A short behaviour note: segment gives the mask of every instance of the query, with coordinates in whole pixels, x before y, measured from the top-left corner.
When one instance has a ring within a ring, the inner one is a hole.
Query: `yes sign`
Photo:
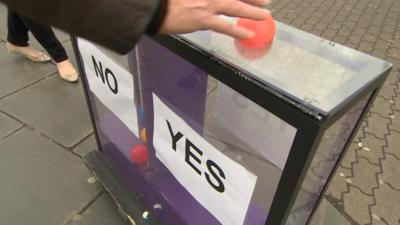
[[[219,166],[212,160],[208,159],[206,162],[207,169],[210,173],[204,172],[207,182],[217,191],[221,193],[225,192],[225,187],[222,180],[226,178],[225,175],[220,166]],[[197,174],[201,176],[203,172],[189,159],[193,159],[199,165],[203,164],[201,158],[203,155],[203,151],[201,150],[188,139],[186,139],[185,144],[185,161]],[[167,119],[166,122],[171,136],[172,150],[176,151],[177,142],[184,136],[181,132],[174,133],[170,123]],[[210,174],[211,174],[218,184],[213,183],[210,178]],[[193,149],[195,151],[190,151]]]
[[[193,197],[200,204],[205,208],[219,221],[224,225],[243,225],[247,211],[254,189],[256,183],[257,177],[242,166],[223,154],[195,131],[166,105],[153,93],[154,115],[154,133],[153,144],[155,148],[157,157],[168,169],[176,179]]]

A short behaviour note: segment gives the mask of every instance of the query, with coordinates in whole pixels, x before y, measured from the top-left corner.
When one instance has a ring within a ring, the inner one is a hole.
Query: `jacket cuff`
[[[158,33],[159,29],[160,29],[165,17],[167,13],[167,10],[168,0],[160,0],[157,8],[152,18],[153,18],[146,30],[146,32],[153,35]]]

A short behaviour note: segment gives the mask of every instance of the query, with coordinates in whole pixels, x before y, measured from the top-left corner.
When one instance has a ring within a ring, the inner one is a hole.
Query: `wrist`
[[[152,34],[157,34],[159,31],[163,23],[167,13],[168,0],[159,0],[159,3],[156,10],[155,11],[151,21],[146,30],[147,33]]]

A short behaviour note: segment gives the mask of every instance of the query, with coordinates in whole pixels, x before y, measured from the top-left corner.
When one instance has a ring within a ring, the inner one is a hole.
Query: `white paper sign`
[[[238,138],[249,145],[254,149],[281,169],[284,167],[292,145],[297,129],[292,126],[248,99],[242,96],[227,86],[220,82],[218,82],[216,110],[216,120],[218,124],[234,134]]]
[[[226,156],[208,142],[188,125],[188,124],[177,115],[153,93],[154,115],[154,146],[156,150],[156,154],[159,159],[169,170],[178,181],[195,199],[224,225],[243,225],[244,221],[257,179],[257,177],[242,166]]]
[[[105,106],[115,114],[129,129],[133,133],[138,137],[138,126],[136,110],[134,102],[134,89],[133,76],[127,71],[108,57],[96,47],[85,39],[78,38],[78,46],[82,57],[84,70],[85,70],[89,86],[89,88]]]

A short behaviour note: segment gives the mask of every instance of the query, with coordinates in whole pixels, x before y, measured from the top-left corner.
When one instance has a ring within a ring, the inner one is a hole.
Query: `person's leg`
[[[51,60],[49,56],[31,47],[28,42],[29,40],[28,29],[20,17],[16,13],[11,10],[8,10],[7,20],[8,30],[7,41],[6,46],[9,52],[15,53],[23,55],[29,59],[34,62],[48,62]]]
[[[38,41],[46,50],[57,64],[58,71],[61,78],[65,80],[70,82],[74,82],[78,80],[78,74],[72,63],[68,60],[68,56],[65,49],[59,41],[55,35],[51,27],[41,25],[34,22],[26,18],[22,18],[23,22],[27,26],[34,36]]]
[[[8,30],[7,41],[12,44],[18,46],[24,47],[29,46],[28,41],[29,40],[28,33],[28,29],[25,25],[21,19],[15,12],[8,10],[7,19]]]
[[[31,32],[33,35],[37,40],[46,50],[53,59],[54,61],[58,63],[64,61],[68,59],[67,53],[62,45],[58,40],[55,35],[53,31],[50,27],[38,24],[30,20],[25,18],[21,18],[23,22]]]

